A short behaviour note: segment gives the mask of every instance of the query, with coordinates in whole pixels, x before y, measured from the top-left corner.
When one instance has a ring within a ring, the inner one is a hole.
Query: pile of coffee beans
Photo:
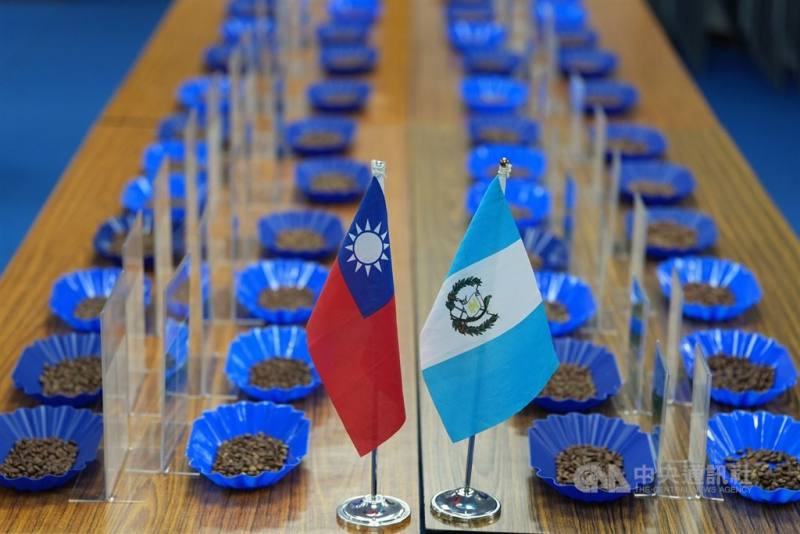
[[[800,462],[798,458],[783,452],[764,449],[757,449],[747,448],[736,452],[725,459],[725,467],[732,477],[742,484],[748,486],[758,486],[768,490],[773,490],[781,488],[796,490],[800,490]]]
[[[352,105],[356,103],[358,99],[358,94],[353,91],[345,92],[340,92],[329,94],[324,97],[324,102],[329,105],[337,105],[341,106],[346,105]]]
[[[326,193],[348,192],[354,190],[358,187],[355,181],[350,175],[336,172],[330,171],[319,174],[311,181],[310,188],[313,192]]]
[[[548,321],[556,323],[563,323],[569,321],[570,315],[567,307],[558,301],[551,300],[544,301]]]
[[[49,475],[63,475],[74,465],[78,452],[78,446],[74,441],[57,438],[30,438],[18,440],[0,465],[0,475],[9,478],[39,478]]]
[[[255,434],[244,434],[225,441],[218,448],[212,470],[226,476],[234,476],[242,474],[255,476],[267,471],[279,471],[285,464],[288,454],[288,445],[281,440],[266,435],[262,432]]]
[[[730,306],[735,304],[735,296],[728,288],[719,286],[714,286],[705,283],[691,282],[683,285],[684,299],[686,303],[697,304],[711,306],[715,305]]]
[[[512,204],[509,204],[510,209],[512,216],[515,220],[520,220],[529,219],[533,217],[532,211],[526,207],[521,206]]]
[[[39,380],[43,387],[43,394],[50,396],[54,395],[75,396],[80,394],[97,392],[101,388],[102,382],[102,371],[101,358],[97,356],[82,356],[75,358],[63,360],[55,364],[45,364]]]
[[[262,291],[259,297],[259,302],[260,306],[266,309],[280,309],[295,310],[301,308],[308,308],[312,307],[314,299],[314,294],[309,288],[289,287],[281,287],[276,289],[267,288]]]
[[[595,396],[597,392],[590,370],[586,367],[578,365],[565,363],[561,363],[544,388],[539,395],[561,400],[571,399],[572,400],[584,400]]]
[[[596,94],[592,95],[587,95],[585,98],[585,105],[592,107],[597,106],[617,106],[620,100],[617,95],[605,94]]]
[[[354,54],[350,55],[346,55],[338,56],[331,61],[331,65],[338,69],[348,69],[359,68],[364,64],[364,60],[362,56],[358,54]]]
[[[310,384],[312,379],[310,367],[305,362],[287,357],[273,357],[260,362],[252,366],[249,371],[249,383],[254,386],[264,389],[279,388],[289,388],[306,385]]]
[[[647,244],[650,246],[664,248],[687,249],[697,245],[697,232],[692,228],[670,221],[656,221],[649,224],[647,228]]]
[[[77,318],[87,320],[97,318],[100,314],[107,300],[107,297],[90,297],[79,302],[75,309],[74,314]]]
[[[299,228],[301,229],[289,229],[281,231],[277,234],[276,245],[282,249],[292,251],[300,251],[317,250],[325,247],[326,243],[324,237],[319,233],[313,230]]]
[[[556,475],[558,483],[574,485],[583,491],[596,491],[600,489],[611,491],[629,487],[623,476],[623,459],[621,455],[607,448],[587,445],[576,445],[563,450],[556,456]]]
[[[676,191],[673,185],[668,183],[645,179],[638,179],[631,182],[628,186],[629,191],[633,194],[638,193],[652,197],[670,197],[674,195]]]
[[[607,142],[607,150],[612,153],[618,150],[621,154],[632,155],[641,155],[647,153],[648,149],[648,145],[642,141],[624,138],[612,139]]]
[[[509,129],[498,127],[488,127],[483,129],[479,133],[480,141],[484,143],[496,143],[503,144],[501,143],[515,144],[519,142],[519,135],[514,131]]]
[[[774,385],[775,375],[775,370],[772,366],[753,363],[746,358],[740,358],[723,354],[717,354],[706,359],[712,374],[712,383],[714,388],[722,388],[738,392],[742,392],[750,390],[761,391],[769,390]]]
[[[302,133],[298,141],[298,146],[314,148],[317,147],[324,147],[339,144],[343,141],[342,135],[337,132],[315,131],[309,131]]]
[[[108,250],[112,253],[118,255],[122,255],[125,241],[129,235],[126,233],[115,233],[108,245]],[[152,256],[154,253],[154,235],[151,233],[142,233],[142,250],[144,256]]]

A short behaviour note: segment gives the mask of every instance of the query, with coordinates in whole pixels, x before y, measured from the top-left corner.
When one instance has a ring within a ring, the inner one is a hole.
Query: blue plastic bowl
[[[101,396],[101,389],[91,393],[85,393],[72,396],[44,394],[40,378],[46,364],[54,365],[63,361],[88,356],[101,357],[101,339],[99,334],[93,333],[70,333],[62,335],[55,335],[35,341],[23,350],[12,374],[12,378],[16,388],[40,402],[49,405],[60,405],[83,406],[97,402]]]
[[[739,392],[721,388],[712,388],[711,397],[717,402],[738,407],[749,407],[761,405],[771,401],[786,391],[794,387],[797,382],[797,371],[788,350],[773,339],[757,333],[733,329],[712,329],[695,332],[682,338],[680,347],[681,355],[688,375],[693,377],[694,359],[694,349],[699,344],[705,357],[721,354],[746,359],[753,363],[772,367],[775,371],[775,379],[772,387],[764,391],[751,390]]]
[[[317,260],[327,258],[336,252],[344,236],[344,230],[340,218],[334,214],[321,210],[293,210],[273,213],[259,219],[258,224],[260,242],[268,254],[275,256]],[[287,230],[297,230],[299,229],[315,231],[324,238],[325,244],[320,248],[298,251],[281,248],[277,242],[280,232]]]
[[[124,209],[131,213],[143,212],[146,217],[154,217],[154,211],[152,205],[155,193],[154,181],[145,176],[139,176],[126,184],[121,197],[121,203]],[[170,198],[176,202],[171,208],[171,217],[174,222],[182,222],[185,217],[185,190],[184,175],[180,173],[171,173],[169,177]],[[199,211],[205,203],[205,186],[206,174],[202,171],[198,176],[198,186],[197,190]]]
[[[557,32],[557,36],[559,44],[559,48],[563,50],[572,49],[591,49],[597,46],[599,40],[597,32],[589,28],[579,28],[581,29],[567,30]]]
[[[533,402],[538,406],[549,411],[564,413],[575,411],[584,411],[599,405],[618,392],[622,384],[621,376],[614,355],[605,347],[581,340],[569,338],[554,339],[554,345],[559,362],[563,364],[571,364],[587,368],[590,372],[596,388],[596,395],[584,400],[558,399],[547,396],[539,396]]]
[[[13,412],[0,414],[0,457],[4,460],[16,442],[22,439],[41,438],[58,438],[74,441],[78,447],[76,459],[71,469],[61,475],[49,475],[38,478],[21,477],[17,478],[10,478],[0,475],[0,486],[20,491],[42,491],[61,486],[71,480],[91,462],[95,460],[99,444],[103,434],[102,417],[87,409],[77,409],[70,406],[41,406],[34,408],[20,408]]]
[[[182,140],[185,128],[188,122],[188,114],[185,110],[167,116],[159,122],[157,129],[157,139],[161,142],[175,140]],[[224,142],[228,140],[229,128],[229,121],[227,115],[222,115],[222,134]],[[204,129],[206,124],[204,116],[198,116],[198,126]]]
[[[206,94],[214,78],[210,76],[200,76],[198,77],[190,78],[181,83],[177,92],[176,99],[181,106],[187,109],[196,109],[199,115],[205,116]],[[219,99],[220,111],[223,115],[227,114],[229,106],[230,80],[226,77],[221,77],[219,84]]]
[[[368,166],[357,161],[344,158],[316,158],[299,162],[295,169],[295,183],[297,187],[309,200],[313,202],[334,204],[352,202],[361,198],[371,179],[371,172]],[[314,190],[312,186],[316,178],[327,173],[332,173],[344,175],[350,177],[354,183],[354,189],[346,191],[335,191],[327,192]]]
[[[769,490],[753,485],[745,485],[734,479],[725,467],[725,457],[738,456],[737,452],[747,448],[764,449],[783,452],[796,457],[800,457],[800,422],[786,415],[781,415],[764,412],[735,411],[730,413],[715,415],[708,423],[707,453],[709,464],[713,466],[725,482],[743,497],[754,501],[775,504],[784,504],[800,500],[800,490],[783,489]]]
[[[316,31],[319,47],[353,46],[362,46],[366,45],[369,38],[370,26],[356,23],[346,23],[328,22],[318,26]]]
[[[460,52],[464,52],[471,49],[477,49],[496,48],[502,46],[506,40],[507,36],[507,30],[501,25],[494,22],[475,22],[460,20],[451,23],[448,28],[448,36],[451,46]]]
[[[310,423],[303,412],[286,405],[279,405],[268,402],[239,402],[234,404],[223,405],[213,410],[206,411],[194,421],[187,445],[186,454],[190,466],[217,485],[235,489],[254,489],[275,484],[300,464],[308,450]],[[212,470],[218,448],[224,441],[246,434],[256,434],[260,432],[284,441],[289,449],[285,465],[278,471],[268,471],[256,476],[242,474],[234,476],[225,476]]]
[[[183,140],[171,140],[153,143],[147,146],[143,152],[142,157],[142,170],[145,175],[152,179],[155,177],[161,164],[165,157],[169,158],[169,162],[175,162],[182,165],[185,161],[185,150]],[[206,166],[207,162],[207,149],[205,141],[199,140],[196,144],[195,151],[198,168],[202,168]]]
[[[461,86],[461,94],[462,100],[471,113],[509,113],[514,112],[526,104],[528,97],[528,89],[527,85],[514,79],[494,76],[470,76],[463,79]]]
[[[658,264],[656,273],[663,295],[669,299],[671,284],[671,274],[674,266],[677,270],[681,285],[691,282],[708,284],[713,286],[729,288],[735,298],[735,303],[730,306],[709,306],[684,302],[683,311],[684,316],[704,321],[725,321],[740,315],[760,301],[762,292],[755,276],[741,264],[729,260],[697,256],[673,258]]]
[[[292,123],[288,126],[286,134],[289,144],[295,153],[301,156],[323,155],[340,153],[346,151],[352,143],[355,132],[356,125],[354,121],[345,118],[323,117],[313,117]],[[337,137],[323,144],[307,142],[306,135],[321,135],[333,134]]]
[[[609,75],[616,69],[618,63],[618,59],[617,55],[609,51],[597,49],[568,49],[561,51],[559,58],[559,63],[561,71],[566,75],[577,74],[585,78],[601,77]]]
[[[565,243],[561,238],[543,228],[535,227],[528,227],[522,233],[522,240],[526,250],[529,255],[534,255],[540,258],[542,263],[541,270],[556,271],[562,271],[567,269],[569,252]]]
[[[585,87],[586,91],[585,100],[585,112],[590,113],[594,111],[595,102],[599,103],[600,107],[609,115],[621,114],[626,112],[633,108],[638,103],[639,97],[638,92],[634,86],[627,83],[610,80],[587,80]],[[614,102],[604,101],[612,98]]]
[[[371,91],[370,83],[352,80],[326,80],[309,86],[307,94],[313,108],[318,111],[327,112],[354,112],[362,110],[365,106]]]
[[[533,148],[509,145],[483,145],[474,148],[469,152],[466,163],[467,171],[475,181],[492,181],[497,174],[500,159],[504,157],[508,158],[512,165],[511,179],[509,183],[520,180],[528,180],[537,181],[544,175],[547,161],[544,152]]]
[[[513,214],[516,209],[528,211],[530,215],[515,214],[515,222],[519,228],[523,229],[539,225],[546,221],[550,214],[551,204],[550,196],[546,189],[533,182],[521,180],[507,182],[505,194]],[[482,181],[474,184],[468,190],[465,201],[465,208],[470,218],[473,216],[491,183]]]
[[[477,2],[473,5],[460,5],[451,3],[447,6],[446,10],[447,28],[458,22],[477,23],[486,23],[493,22],[495,17],[494,11],[491,2]]]
[[[321,66],[326,73],[333,75],[346,75],[367,73],[372,71],[376,66],[378,59],[378,52],[373,48],[369,46],[337,46],[335,47],[323,48],[320,53],[320,62]]]
[[[617,500],[634,491],[652,484],[656,472],[654,459],[649,438],[638,426],[628,424],[619,418],[611,418],[598,414],[571,413],[566,415],[550,415],[546,418],[535,421],[529,431],[529,442],[532,467],[539,478],[564,496],[577,500],[588,502],[605,502]],[[613,491],[609,491],[598,488],[585,491],[572,484],[562,484],[557,482],[556,459],[559,453],[566,448],[578,445],[587,445],[607,448],[623,457],[623,474],[628,487],[620,487]]]
[[[557,33],[584,28],[587,23],[588,15],[582,1],[578,0],[538,0],[533,4],[534,10],[534,15],[539,31],[544,31],[545,13],[545,4],[552,6],[555,29]]]
[[[488,144],[498,144],[528,146],[536,143],[539,136],[539,126],[537,122],[525,117],[513,115],[500,115],[490,114],[471,116],[468,120],[468,126],[471,143],[475,145]]]
[[[685,248],[665,248],[648,244],[646,249],[648,256],[659,258],[665,258],[682,255],[695,254],[705,250],[713,246],[717,239],[717,231],[715,223],[709,215],[695,210],[683,208],[653,208],[647,211],[647,224],[663,221],[673,222],[682,226],[695,230],[697,237],[695,245]],[[628,239],[632,238],[633,226],[633,214],[630,210],[626,215],[625,222]]]
[[[641,194],[643,202],[648,205],[660,205],[676,203],[691,195],[695,188],[695,181],[691,172],[684,167],[667,162],[659,161],[626,161],[621,165],[620,184],[620,191],[624,199],[632,201],[634,194],[630,188],[634,182],[642,180],[671,185],[675,192],[668,196],[656,196],[645,194]]]
[[[221,37],[226,44],[233,45],[238,45],[245,34],[249,32],[253,39],[257,40],[257,44],[262,44],[266,47],[269,43],[264,41],[264,35],[268,38],[272,34],[274,26],[273,21],[268,19],[262,20],[258,20],[254,17],[238,17],[230,18],[224,21],[221,27]]]
[[[642,144],[642,150],[635,153],[628,151],[621,151],[621,156],[623,160],[643,160],[663,157],[667,149],[667,139],[658,129],[647,126],[631,123],[614,122],[607,126],[607,141],[609,145],[607,149],[606,157],[610,160],[613,155],[613,148],[610,144],[611,142],[625,140]],[[590,126],[590,135],[594,136],[594,128]]]
[[[512,76],[520,66],[523,60],[522,55],[512,50],[504,49],[476,49],[465,52],[463,59],[463,66],[466,74],[473,75]]]
[[[72,329],[80,331],[100,332],[100,316],[90,319],[81,319],[74,315],[77,305],[86,298],[97,297],[109,297],[122,270],[118,268],[90,268],[90,269],[74,271],[61,276],[54,284],[51,295],[49,304],[51,312],[69,325]],[[151,285],[149,278],[144,278],[145,305],[149,304]]]
[[[380,0],[329,0],[328,5],[328,11],[331,17],[334,21],[342,23],[356,23],[364,25],[369,25],[373,23],[381,16],[382,10],[382,5]]]
[[[136,218],[136,214],[129,214],[121,216],[113,217],[103,222],[98,228],[93,239],[93,244],[95,251],[99,256],[114,262],[118,264],[122,264],[122,255],[118,252],[110,249],[114,237],[121,234],[127,235],[134,223]],[[153,219],[149,216],[143,216],[142,221],[142,226],[143,234],[152,234],[154,230]],[[147,264],[152,264],[153,258],[152,254],[144,254],[144,262]]]
[[[236,294],[238,302],[255,317],[273,324],[297,324],[306,322],[310,317],[313,306],[291,310],[285,309],[264,309],[259,303],[260,293],[266,288],[294,287],[307,288],[313,292],[315,304],[329,272],[324,266],[317,263],[290,259],[260,261],[250,265],[243,270],[237,273]]]
[[[548,271],[535,272],[537,283],[541,293],[543,301],[558,302],[567,308],[569,315],[569,320],[559,323],[548,321],[552,336],[561,336],[569,334],[577,330],[596,314],[596,306],[590,286],[578,277],[563,273]]]
[[[230,345],[225,370],[229,380],[250,397],[262,400],[284,403],[306,397],[320,385],[321,381],[309,353],[305,330],[298,327],[273,327],[257,328],[239,335]],[[271,358],[289,358],[301,361],[310,367],[311,375],[310,384],[286,388],[276,388],[264,389],[250,384],[249,378],[251,366]]]
[[[203,55],[205,68],[209,71],[216,72],[227,73],[227,69],[230,56],[232,54],[236,47],[226,43],[217,43],[206,48]]]

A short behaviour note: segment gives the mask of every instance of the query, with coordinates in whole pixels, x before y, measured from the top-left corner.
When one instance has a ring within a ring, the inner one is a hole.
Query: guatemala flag
[[[483,431],[513,416],[538,394],[558,367],[544,306],[527,253],[497,177],[489,186],[465,234],[420,335],[420,358],[423,378],[451,440],[458,441]]]
[[[402,385],[387,211],[383,185],[382,162],[373,161],[373,171],[380,170],[370,183],[351,225],[307,325],[308,346],[313,362],[344,426],[360,455],[368,453],[394,434],[405,423],[405,412]]]

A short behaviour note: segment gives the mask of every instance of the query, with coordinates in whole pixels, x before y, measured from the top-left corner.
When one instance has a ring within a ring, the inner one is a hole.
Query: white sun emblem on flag
[[[385,231],[381,233],[381,221],[373,229],[368,219],[363,229],[355,222],[355,233],[347,233],[351,242],[343,247],[352,253],[346,262],[355,262],[355,270],[356,272],[363,267],[368,277],[373,267],[382,273],[381,260],[388,261],[385,251],[389,248],[389,244],[386,240],[388,232]]]

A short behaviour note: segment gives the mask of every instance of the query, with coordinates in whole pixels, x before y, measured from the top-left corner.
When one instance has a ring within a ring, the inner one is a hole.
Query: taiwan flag
[[[382,172],[375,172],[377,162],[373,162],[373,177],[339,251],[307,326],[308,342],[311,356],[337,412],[358,452],[362,456],[374,449],[394,434],[405,422],[405,413],[401,374],[388,222]]]

